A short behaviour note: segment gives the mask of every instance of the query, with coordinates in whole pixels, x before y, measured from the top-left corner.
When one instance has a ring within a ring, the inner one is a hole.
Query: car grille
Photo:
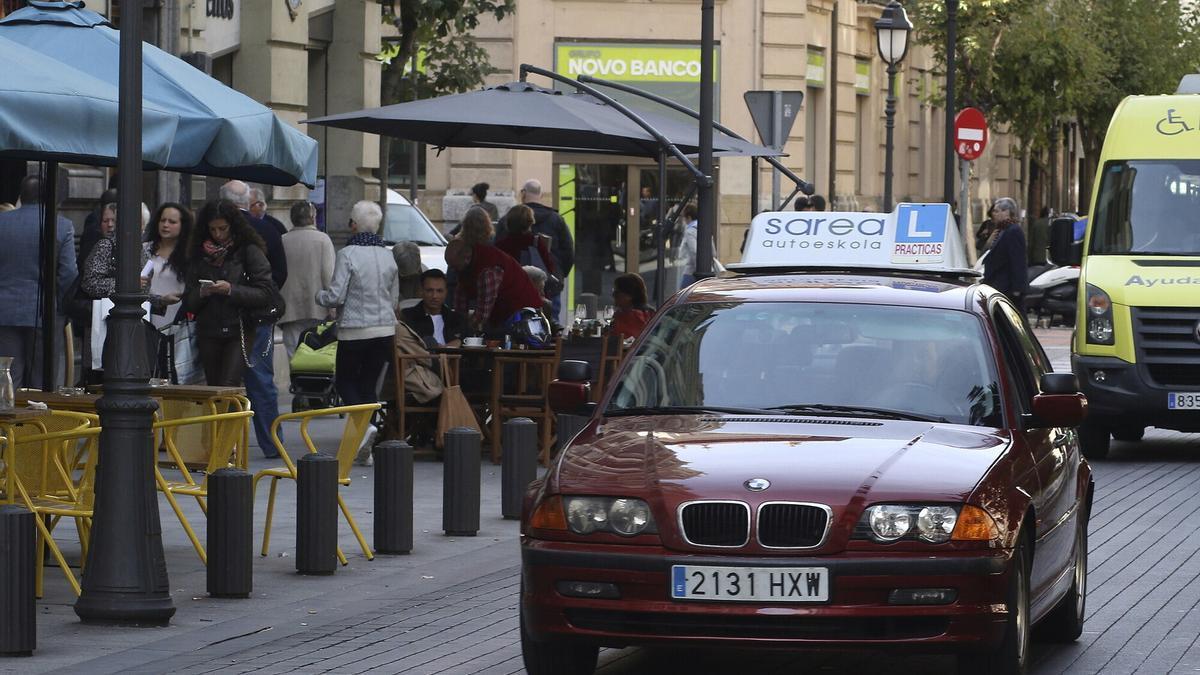
[[[827,509],[817,505],[793,503],[766,503],[760,508],[758,520],[758,539],[763,546],[777,548],[810,548],[818,546],[824,538],[829,520],[829,513]]]
[[[1196,326],[1200,319],[1200,308],[1131,308],[1138,359],[1145,367],[1148,375],[1156,383],[1163,386],[1200,386],[1200,343],[1196,336]]]
[[[580,629],[611,633],[679,637],[697,637],[820,640],[825,641],[907,639],[936,637],[947,631],[949,618],[908,616],[893,618],[823,618],[792,616],[738,616],[726,614],[715,614],[651,612],[630,612],[615,610],[569,609],[565,612],[568,622]]]
[[[691,544],[702,546],[725,547],[739,547],[745,545],[749,538],[749,509],[746,504],[738,502],[694,502],[683,505],[680,515],[681,524],[684,537]]]

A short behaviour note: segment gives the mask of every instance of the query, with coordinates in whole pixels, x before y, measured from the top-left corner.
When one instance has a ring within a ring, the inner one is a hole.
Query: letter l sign
[[[907,237],[912,238],[929,238],[933,236],[933,231],[918,229],[919,211],[915,210],[909,211],[909,216],[907,228]]]

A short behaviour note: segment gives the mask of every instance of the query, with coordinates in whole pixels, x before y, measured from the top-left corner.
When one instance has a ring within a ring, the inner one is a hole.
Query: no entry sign
[[[970,162],[980,157],[986,147],[988,139],[988,127],[983,113],[976,108],[969,107],[962,110],[956,115],[954,125],[955,150],[959,157]]]

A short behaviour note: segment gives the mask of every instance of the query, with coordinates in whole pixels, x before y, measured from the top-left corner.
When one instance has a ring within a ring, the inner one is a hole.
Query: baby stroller
[[[294,396],[292,404],[293,411],[309,410],[338,406],[339,402],[335,387],[335,377],[337,346],[337,327],[335,321],[326,321],[302,333],[296,350],[290,361],[290,391]]]

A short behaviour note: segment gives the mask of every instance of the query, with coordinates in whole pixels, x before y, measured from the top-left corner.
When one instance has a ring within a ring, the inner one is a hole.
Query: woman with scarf
[[[1010,298],[1016,305],[1018,309],[1022,308],[1021,299],[1028,285],[1025,236],[1019,221],[1019,209],[1014,199],[1003,197],[994,202],[991,212],[995,230],[991,237],[988,254],[984,261],[984,274],[983,281]]]
[[[349,227],[353,235],[336,257],[333,276],[329,286],[316,294],[316,302],[322,306],[339,309],[338,346],[335,370],[336,388],[344,406],[379,401],[377,385],[392,356],[399,298],[398,269],[392,253],[385,247],[384,240],[377,234],[382,220],[382,212],[376,203],[364,200],[352,206]],[[370,451],[377,430],[372,427],[365,438],[356,461],[362,465],[370,462]]]
[[[196,330],[201,361],[208,385],[241,386],[255,327],[244,325],[249,319],[244,315],[248,310],[267,307],[271,302],[273,293],[271,271],[265,252],[266,245],[233,202],[221,200],[207,203],[202,207],[188,247],[188,265],[185,304],[196,316]]]

